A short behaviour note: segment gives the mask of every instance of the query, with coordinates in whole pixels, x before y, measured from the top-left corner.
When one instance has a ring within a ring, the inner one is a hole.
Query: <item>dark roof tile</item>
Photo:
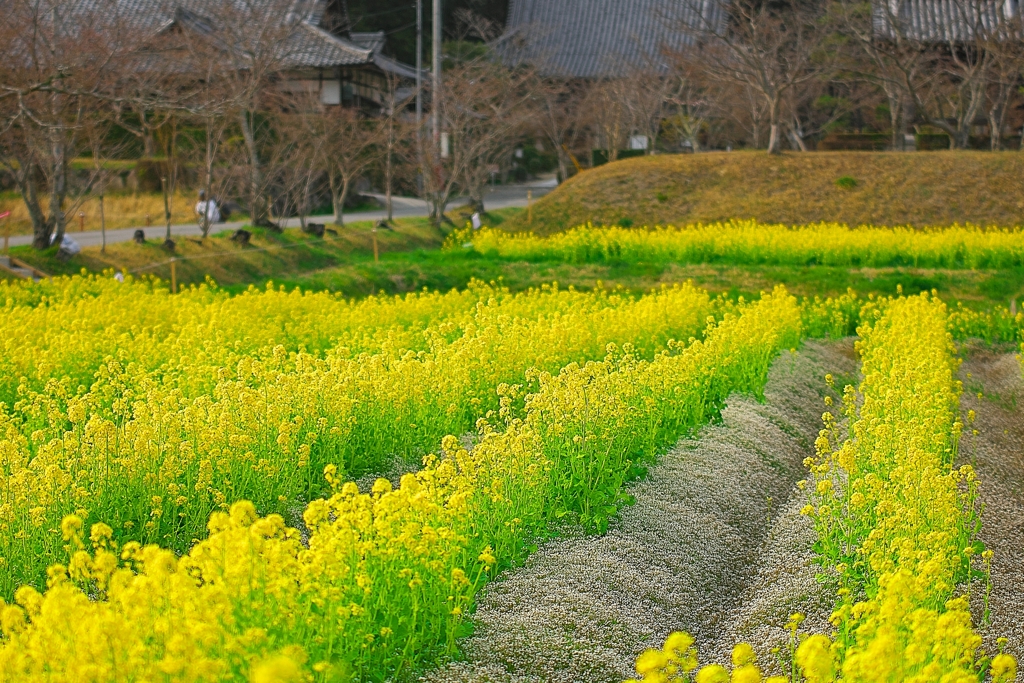
[[[662,72],[666,67],[666,53],[682,48],[692,40],[693,33],[709,25],[720,28],[725,17],[724,5],[728,0],[512,0],[505,33],[494,45],[507,63],[532,63],[548,75],[588,78],[620,76],[637,69],[654,69]]]
[[[972,39],[976,34],[1007,35],[1009,28],[1018,36],[1024,26],[1021,22],[1021,0],[875,0],[873,4],[873,27],[876,36],[892,38],[900,35],[915,40],[934,42],[958,42]]]

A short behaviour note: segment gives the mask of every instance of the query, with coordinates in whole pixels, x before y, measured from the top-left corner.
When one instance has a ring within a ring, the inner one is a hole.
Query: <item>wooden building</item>
[[[384,32],[363,33],[351,32],[344,0],[119,0],[118,4],[136,30],[151,31],[154,35],[177,30],[187,31],[223,43],[243,35],[244,27],[235,26],[226,31],[219,23],[245,21],[248,16],[258,17],[263,23],[257,28],[273,33],[279,68],[274,80],[285,93],[315,93],[323,104],[359,108],[371,114],[385,106],[389,86],[397,83],[400,102],[412,95],[416,69],[386,55],[386,37]],[[232,46],[224,43],[223,50],[231,50]]]

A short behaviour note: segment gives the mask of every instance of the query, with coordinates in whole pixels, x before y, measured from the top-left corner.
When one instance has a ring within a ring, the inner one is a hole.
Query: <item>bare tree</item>
[[[589,91],[584,105],[589,114],[590,125],[599,138],[598,144],[607,150],[607,158],[609,162],[617,160],[619,151],[624,148],[632,132],[633,116],[627,101],[632,89],[626,78],[612,78],[593,83]]]
[[[233,121],[227,114],[229,104],[218,98],[215,92],[210,92],[192,108],[194,112],[192,118],[200,124],[203,133],[201,146],[192,146],[192,158],[198,161],[202,170],[199,180],[203,195],[208,201],[220,197],[227,186],[230,176],[226,171],[218,173],[222,147]],[[207,238],[211,228],[210,211],[206,210],[199,218],[203,240]],[[205,82],[211,86],[216,82],[209,73]]]
[[[82,122],[83,136],[86,143],[85,149],[89,154],[90,167],[89,172],[90,176],[84,185],[97,197],[101,232],[101,252],[105,252],[106,242],[105,195],[115,173],[111,167],[111,162],[124,156],[129,147],[128,140],[122,136],[117,135],[119,127],[115,125],[115,116],[109,107],[97,107],[89,112],[88,116]]]
[[[897,5],[882,2],[869,4],[855,0],[842,0],[837,6],[843,32],[859,46],[862,58],[853,62],[850,72],[878,85],[884,92],[889,103],[894,148],[902,148],[904,135],[912,124],[929,124],[949,134],[951,148],[968,148],[971,129],[982,114],[987,114],[991,129],[1001,131],[993,135],[992,145],[999,147],[1007,106],[1019,77],[1020,19],[1007,16],[1005,4],[988,0],[949,0],[936,15],[911,19],[901,14]]]
[[[675,78],[660,73],[652,69],[639,69],[631,71],[625,80],[627,86],[626,99],[631,134],[637,134],[646,139],[646,154],[655,154],[657,150],[656,142],[666,115],[666,103],[671,95],[677,82]]]
[[[273,148],[275,132],[264,114],[277,106],[276,79],[292,62],[300,48],[301,22],[291,21],[294,0],[235,0],[234,2],[212,3],[203,8],[206,16],[200,17],[182,12],[177,15],[183,31],[191,34],[190,44],[193,51],[206,50],[205,63],[215,59],[218,65],[220,101],[226,104],[224,113],[232,118],[240,133],[246,154],[245,192],[252,224],[273,227],[269,219],[270,205],[268,193],[271,182],[267,179],[264,167],[268,150]]]
[[[979,37],[979,42],[990,58],[988,73],[987,96],[987,116],[992,152],[1003,148],[1003,132],[1012,103],[1019,92],[1024,64],[1024,25],[1020,17],[1007,13],[1007,4],[1001,4],[994,9],[994,15],[989,23],[983,26],[984,31]]]
[[[532,117],[533,87],[537,83],[531,69],[508,69],[485,52],[464,58],[447,69],[441,93],[433,93],[434,105],[440,107],[441,132],[439,148],[425,144],[423,152],[424,191],[431,208],[431,214],[437,226],[444,220],[444,211],[453,193],[459,190],[465,192],[476,207],[483,209],[483,192],[493,166],[507,165],[515,142],[523,132]]]
[[[879,87],[886,97],[890,119],[893,149],[903,149],[906,133],[922,113],[921,108],[922,93],[933,75],[933,52],[906,26],[891,3],[870,3],[863,0],[838,0],[832,16],[841,31],[858,50],[842,65],[847,77],[862,79]]]
[[[83,122],[100,102],[115,101],[119,72],[123,69],[126,56],[134,52],[131,33],[124,30],[119,4],[112,0],[9,0],[0,6],[0,57],[4,64],[0,77],[0,169],[14,180],[26,205],[33,226],[33,246],[42,249],[63,238],[67,217],[75,208],[67,206],[67,198],[74,192],[70,163],[86,145],[83,134]]]
[[[317,158],[327,177],[333,204],[336,224],[344,225],[344,205],[356,180],[362,176],[375,159],[375,153],[379,144],[379,122],[362,117],[356,111],[320,104],[318,100],[308,103],[299,111],[306,140],[319,140],[321,153]]]
[[[273,204],[280,217],[296,215],[303,230],[307,229],[307,218],[311,211],[313,198],[319,194],[322,188],[326,165],[324,156],[325,140],[318,136],[309,134],[311,129],[306,120],[306,116],[316,116],[318,99],[313,92],[311,98],[296,100],[296,108],[301,101],[305,106],[297,113],[289,112],[276,114],[274,124],[276,135],[275,147],[266,157],[271,161],[267,165],[269,175],[273,177]]]
[[[949,134],[951,148],[966,149],[969,145],[969,138],[976,119],[984,112],[986,93],[989,83],[989,72],[993,65],[994,53],[986,45],[988,12],[992,4],[986,0],[952,0],[948,8],[947,24],[938,35],[923,35],[923,39],[935,43],[932,47],[937,78],[932,81],[933,87],[921,111],[926,111],[927,104],[933,105],[927,122]]]
[[[415,161],[417,154],[415,145],[416,137],[415,125],[408,121],[405,110],[410,100],[415,96],[414,92],[402,93],[399,88],[399,80],[394,74],[387,74],[387,88],[384,94],[382,116],[379,129],[380,155],[379,163],[381,167],[384,188],[387,222],[393,221],[393,197],[397,180],[405,176],[416,166]]]
[[[828,36],[823,19],[823,4],[809,0],[792,0],[776,3],[759,0],[733,0],[729,5],[729,19],[720,24],[710,20],[696,3],[693,8],[694,15],[701,18],[693,29],[687,29],[692,35],[692,44],[688,49],[701,59],[712,77],[728,81],[757,94],[767,114],[769,130],[768,153],[778,153],[782,150],[783,130],[782,109],[785,97],[795,88],[821,76],[832,68],[828,51],[822,49]]]
[[[669,137],[678,144],[685,143],[696,153],[702,150],[701,134],[706,130],[714,115],[720,113],[724,98],[720,87],[705,76],[701,63],[694,60],[692,54],[674,56],[672,72],[665,78],[670,86],[665,101],[667,115],[662,122],[662,128]]]
[[[559,181],[564,181],[572,175],[570,169],[575,169],[579,163],[572,150],[576,149],[587,130],[587,118],[584,103],[587,92],[586,85],[566,76],[550,76],[542,78],[539,75],[534,91],[536,116],[535,123],[538,130],[551,144],[557,155]]]
[[[422,146],[421,159],[422,192],[430,207],[432,220],[439,229],[448,203],[456,191],[463,191],[478,210],[484,210],[483,193],[492,168],[507,166],[514,146],[532,116],[533,93],[537,81],[530,67],[509,68],[503,65],[484,43],[469,44],[464,39],[476,37],[485,41],[497,34],[498,26],[469,12],[459,12],[453,49],[445,56],[445,75],[439,92],[431,92],[431,105],[438,112],[439,130],[433,131],[436,143]]]

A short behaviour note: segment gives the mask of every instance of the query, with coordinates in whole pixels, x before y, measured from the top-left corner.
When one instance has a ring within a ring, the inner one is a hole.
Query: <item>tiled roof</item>
[[[690,43],[694,32],[712,25],[717,30],[724,24],[726,0],[512,0],[506,30],[494,47],[508,63],[531,63],[548,75],[584,78],[596,78],[625,75],[636,69],[664,70],[668,64],[665,55]]]
[[[237,16],[242,17],[261,12],[279,12],[282,32],[281,58],[287,68],[326,68],[341,66],[377,65],[378,55],[384,44],[384,34],[355,34],[356,41],[330,32],[321,27],[329,0],[117,0],[117,9],[131,30],[158,32],[176,24],[182,24],[216,38],[218,17],[231,16],[233,4],[237,9]],[[412,69],[402,64],[401,69]],[[80,7],[86,11],[84,2]]]
[[[1016,32],[1021,31],[1021,0],[876,0],[873,4],[873,22],[875,35],[883,38],[902,35],[915,40],[942,42],[967,40],[979,33],[1000,34],[1000,28],[1015,24]]]
[[[317,26],[302,21],[299,25],[304,30],[292,33],[284,58],[286,65],[292,67],[328,68],[334,66],[364,65],[373,62],[373,51],[358,46]]]
[[[386,33],[382,30],[374,32],[350,32],[349,37],[352,42],[361,47],[372,50],[376,53],[382,53],[385,46],[386,38]]]

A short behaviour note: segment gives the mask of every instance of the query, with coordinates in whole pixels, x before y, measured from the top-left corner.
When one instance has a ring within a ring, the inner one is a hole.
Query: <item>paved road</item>
[[[529,183],[496,187],[485,195],[485,207],[490,210],[514,207],[525,207],[527,202],[527,191],[531,192],[534,199],[544,195],[556,186],[555,179],[543,179]],[[130,241],[136,229],[143,229],[148,240],[162,240],[166,234],[166,226],[140,226],[106,231],[107,244]],[[419,199],[403,197],[393,197],[393,217],[398,218],[423,217],[429,214],[427,203]],[[82,247],[102,245],[102,236],[100,231],[77,232],[69,229],[68,234]],[[380,220],[386,216],[386,210],[352,212],[344,217],[347,222]],[[172,237],[195,236],[202,235],[198,223],[172,225]],[[236,229],[245,225],[247,221],[216,223],[211,232]],[[10,247],[28,245],[32,242],[32,235],[10,236]],[[282,221],[287,228],[299,226],[298,218]],[[333,216],[309,217],[310,221],[326,222],[332,220]],[[449,204],[450,209],[465,203],[465,199],[456,199]],[[383,195],[372,195],[377,197],[383,201]]]

